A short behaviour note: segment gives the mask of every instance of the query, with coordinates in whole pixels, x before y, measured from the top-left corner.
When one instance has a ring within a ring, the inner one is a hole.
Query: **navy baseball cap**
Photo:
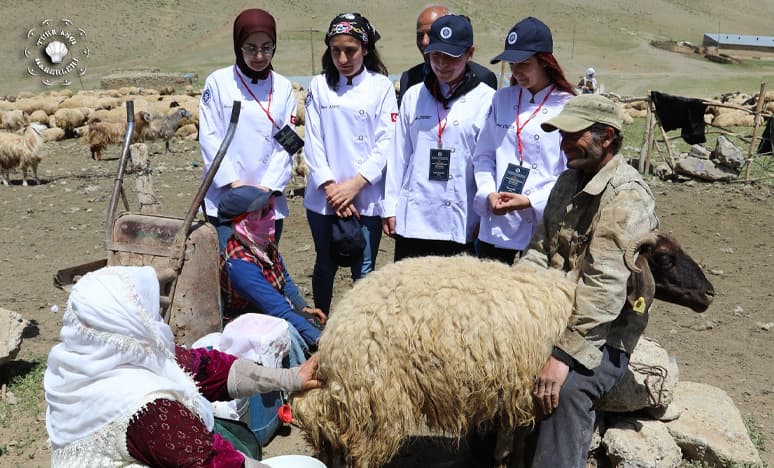
[[[281,191],[266,191],[254,186],[244,185],[228,190],[221,199],[218,205],[218,217],[220,222],[224,224],[231,223],[233,219],[244,213],[262,210],[266,205],[270,203],[271,197],[282,195]]]
[[[429,34],[429,44],[422,53],[427,54],[435,51],[440,52],[453,57],[459,57],[465,53],[473,44],[473,31],[471,22],[467,17],[459,15],[446,15],[440,17],[433,22]]]
[[[350,267],[354,265],[362,259],[366,243],[359,220],[356,217],[352,216],[347,218],[336,218],[331,227],[331,231],[330,254],[331,258],[336,265],[344,267]]]
[[[553,44],[551,32],[547,25],[536,18],[532,17],[527,17],[514,25],[509,32],[505,41],[505,50],[489,62],[495,64],[501,61],[516,63],[522,62],[528,59],[538,52],[553,52]]]

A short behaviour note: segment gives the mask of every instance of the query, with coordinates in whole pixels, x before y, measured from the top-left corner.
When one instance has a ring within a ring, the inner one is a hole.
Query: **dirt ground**
[[[767,331],[759,325],[774,321],[772,279],[774,272],[774,206],[771,186],[680,184],[653,181],[652,187],[657,199],[663,230],[674,233],[691,255],[704,265],[717,292],[715,303],[702,315],[673,305],[657,303],[646,334],[660,342],[677,358],[682,379],[716,385],[730,394],[744,417],[751,417],[767,441],[760,457],[770,465],[774,465],[774,350],[774,330]],[[47,144],[40,169],[41,185],[22,187],[17,172],[12,187],[0,186],[0,307],[18,311],[31,323],[14,367],[22,370],[35,358],[44,357],[57,341],[62,315],[50,311],[54,304],[63,310],[67,295],[53,286],[51,277],[59,269],[104,257],[103,231],[117,160],[91,161],[85,143],[75,140]],[[161,213],[182,217],[197,190],[202,171],[197,143],[175,140],[176,154],[154,154],[154,185],[162,204]],[[40,389],[37,415],[0,428],[0,466],[48,466],[49,458],[45,434],[43,393]],[[292,276],[309,298],[314,250],[300,197],[291,199],[291,214],[286,223],[280,246]],[[408,447],[392,466],[465,466],[465,461],[444,446],[421,444]],[[278,437],[266,448],[266,455],[310,452],[295,428],[287,435]],[[380,248],[379,266],[391,261],[393,242],[384,238]],[[336,294],[341,295],[350,285],[342,271],[337,279]],[[133,190],[133,176],[127,176],[127,190]],[[113,147],[105,153],[115,158],[119,148]],[[153,143],[151,150],[163,151],[161,144]],[[0,381],[8,375],[0,370]]]

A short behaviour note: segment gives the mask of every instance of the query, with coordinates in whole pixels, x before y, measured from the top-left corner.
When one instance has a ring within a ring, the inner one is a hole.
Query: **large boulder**
[[[725,467],[730,466],[758,466],[762,463],[758,452],[750,438],[740,413],[727,393],[720,389],[709,385],[691,382],[679,382],[672,405],[678,407],[681,413],[678,419],[664,423],[672,436],[687,458],[700,461],[709,466]]]
[[[23,331],[27,325],[27,321],[23,319],[21,315],[13,311],[2,308],[0,308],[0,366],[15,358],[21,346]]]
[[[675,442],[669,432],[661,422],[648,420],[640,420],[632,418],[621,418],[614,422],[606,431],[603,438],[603,445],[606,447],[611,466],[615,468],[671,468],[676,467],[681,463],[682,455],[680,448]]]
[[[701,159],[682,154],[676,161],[675,166],[676,172],[683,175],[712,182],[729,181],[735,180],[738,176],[738,173],[722,165],[716,165],[712,160]]]

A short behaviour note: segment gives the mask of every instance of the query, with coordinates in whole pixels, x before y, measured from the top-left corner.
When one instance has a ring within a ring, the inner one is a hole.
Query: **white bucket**
[[[319,460],[309,456],[301,455],[282,455],[261,460],[261,463],[265,464],[273,468],[326,468],[326,465]]]

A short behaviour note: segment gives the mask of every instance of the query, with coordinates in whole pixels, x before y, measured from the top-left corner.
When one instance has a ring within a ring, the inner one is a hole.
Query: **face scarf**
[[[250,249],[251,253],[257,257],[261,262],[270,265],[277,263],[274,254],[276,250],[274,246],[275,224],[275,218],[274,211],[271,207],[264,215],[259,211],[255,211],[251,212],[233,224],[234,233],[241,243]]]
[[[60,335],[61,343],[53,347],[49,355],[44,380],[45,397],[47,402],[46,425],[53,449],[62,449],[95,433],[112,423],[126,422],[147,404],[159,398],[179,401],[200,417],[208,429],[212,429],[214,422],[211,405],[199,392],[194,380],[177,364],[172,331],[159,314],[159,283],[153,267],[117,267],[104,268],[87,274],[75,284],[69,297]]]
[[[236,64],[242,73],[252,79],[253,83],[266,79],[273,68],[271,64],[261,72],[253,71],[245,62],[241,47],[246,39],[252,34],[256,32],[263,32],[268,35],[276,47],[276,25],[275,20],[272,15],[265,11],[260,9],[248,9],[239,14],[235,20],[233,30],[233,42],[236,59]]]

